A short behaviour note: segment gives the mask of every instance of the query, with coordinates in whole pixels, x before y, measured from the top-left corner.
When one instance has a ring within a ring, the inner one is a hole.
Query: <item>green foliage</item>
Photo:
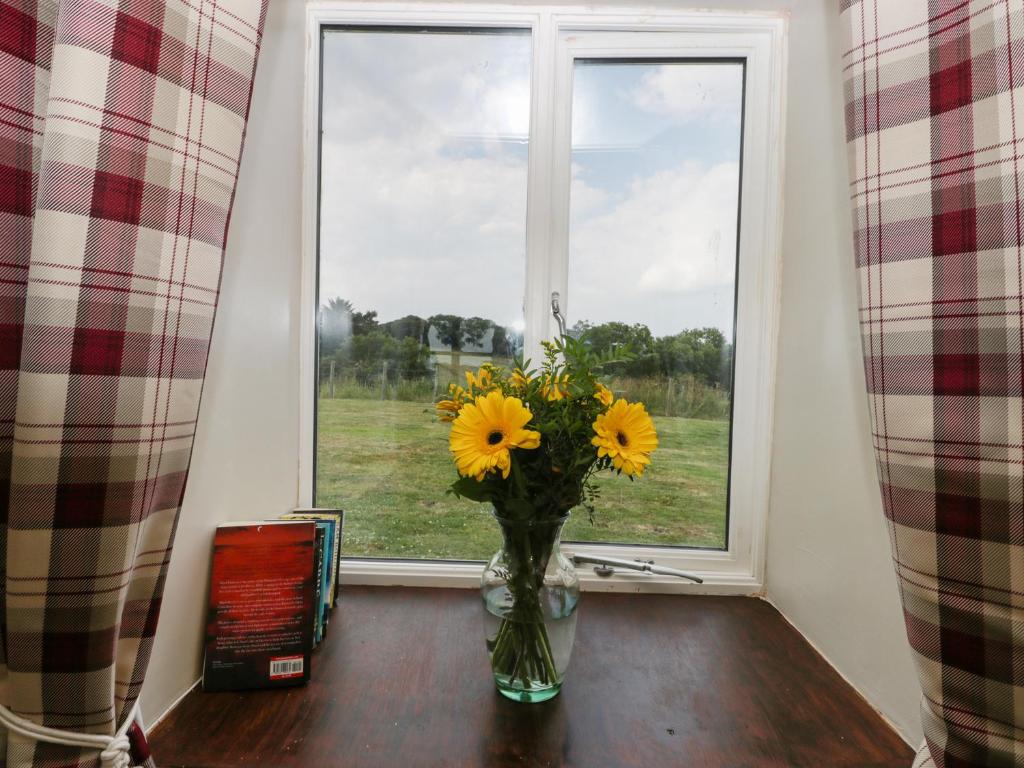
[[[368,333],[348,337],[330,356],[320,355],[320,377],[323,382],[329,375],[332,361],[337,371],[345,371],[347,376],[361,382],[368,382],[386,374],[389,380],[422,379],[431,375],[430,350],[411,336],[398,340],[378,329]]]
[[[340,349],[349,338],[373,332],[378,327],[377,312],[371,311],[362,313],[356,312],[349,301],[339,298],[332,298],[321,308],[319,322],[320,351],[322,355],[330,356]]]
[[[513,358],[522,341],[500,325],[485,318],[438,314],[426,319],[412,315],[381,323],[375,311],[358,312],[347,299],[332,298],[322,306],[319,317],[321,390],[340,398],[430,400],[452,380],[462,381],[461,349],[482,343],[490,331],[491,360],[497,364]],[[583,320],[574,325],[565,344],[581,343],[600,365],[614,392],[632,401],[643,401],[651,414],[723,420],[729,417],[732,367],[732,346],[719,330],[712,328],[690,329],[674,335],[655,338],[644,324],[612,323],[595,325]],[[431,326],[452,352],[450,364],[437,362],[428,347]]]
[[[387,381],[409,379],[423,379],[432,376],[429,348],[422,341],[426,331],[426,322],[412,315],[383,325],[378,322],[376,311],[357,312],[349,301],[334,297],[321,307],[319,322],[319,364],[321,381],[327,380],[333,367],[337,374],[366,384],[385,375]]]
[[[715,328],[689,329],[674,335],[655,338],[645,325],[612,322],[594,326],[586,321],[579,321],[573,327],[569,333],[596,352],[616,350],[628,353],[628,359],[607,372],[636,379],[662,377],[667,379],[691,375],[697,383],[726,390],[731,390],[733,348],[721,331]]]
[[[689,375],[703,383],[729,389],[732,375],[732,348],[721,331],[715,328],[689,329],[673,336],[658,338],[654,349],[659,361],[660,370],[667,376]]]

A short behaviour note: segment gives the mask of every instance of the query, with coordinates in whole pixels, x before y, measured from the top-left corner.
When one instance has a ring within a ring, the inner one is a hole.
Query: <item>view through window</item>
[[[611,370],[610,386],[617,396],[645,403],[657,426],[660,445],[650,471],[636,484],[624,476],[602,479],[600,514],[592,526],[578,519],[569,534],[578,540],[723,548],[726,540],[743,75],[742,63],[716,63],[584,60],[575,63],[572,100],[572,166],[569,262],[570,334],[587,340],[596,351],[628,346],[635,357]]]
[[[345,508],[348,556],[484,559],[498,547],[497,531],[483,506],[444,494],[455,473],[447,448],[447,426],[432,420],[431,402],[483,362],[506,366],[523,350],[526,227],[532,46],[528,30],[333,28],[324,31],[322,54],[318,361],[315,504]],[[726,540],[743,65],[732,62],[582,60],[574,65],[571,210],[568,258],[570,331],[598,349],[629,346],[634,357],[608,374],[615,393],[647,403],[662,439],[653,467],[630,493],[624,493],[625,478],[606,478],[595,523],[580,513],[567,526],[564,539],[721,548]]]

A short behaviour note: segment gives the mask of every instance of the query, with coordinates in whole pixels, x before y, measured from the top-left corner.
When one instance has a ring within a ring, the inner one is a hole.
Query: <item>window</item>
[[[486,360],[507,366],[522,347],[531,49],[529,31],[419,28],[325,28],[322,39],[322,73],[318,377],[315,503],[349,509],[345,531],[347,553],[365,556],[482,559],[492,546],[491,533],[475,504],[445,495],[452,470],[441,439],[447,430],[428,415],[435,398]]]
[[[601,350],[627,344],[635,351],[635,359],[613,371],[610,380],[618,395],[644,402],[657,421],[660,442],[656,464],[639,485],[622,476],[602,479],[601,515],[593,524],[577,519],[569,531],[577,540],[715,548],[726,548],[737,234],[744,69],[742,61],[723,59],[596,59],[575,59],[572,82],[571,171],[567,297],[575,319],[570,331]]]
[[[776,299],[782,20],[774,17],[673,14],[637,19],[614,13],[575,16],[552,9],[489,12],[450,6],[390,7],[326,4],[310,9],[304,265],[301,502],[346,509],[347,572],[365,580],[448,583],[472,579],[481,561],[498,547],[496,527],[481,506],[444,495],[454,475],[446,448],[447,428],[430,420],[430,403],[453,382],[486,361],[506,366],[518,354],[539,360],[539,342],[556,334],[549,300],[557,292],[571,332],[601,350],[628,344],[636,356],[610,372],[615,391],[649,404],[662,439],[654,467],[637,487],[624,478],[606,478],[596,522],[578,514],[563,533],[571,551],[646,559],[698,571],[723,588],[748,589],[759,584],[770,436]],[[604,583],[666,588],[663,580],[623,573]]]

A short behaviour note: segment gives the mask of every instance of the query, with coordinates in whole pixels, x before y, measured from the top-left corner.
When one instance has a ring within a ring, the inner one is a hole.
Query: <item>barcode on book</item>
[[[270,679],[273,680],[286,678],[301,677],[304,671],[304,656],[292,656],[290,657],[275,657],[270,660]]]

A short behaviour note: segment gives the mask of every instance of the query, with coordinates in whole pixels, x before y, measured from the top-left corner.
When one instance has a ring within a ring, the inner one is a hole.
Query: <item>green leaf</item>
[[[484,482],[481,482],[472,477],[462,477],[451,484],[450,489],[457,497],[467,499],[478,502],[489,502],[492,497],[490,490]]]

